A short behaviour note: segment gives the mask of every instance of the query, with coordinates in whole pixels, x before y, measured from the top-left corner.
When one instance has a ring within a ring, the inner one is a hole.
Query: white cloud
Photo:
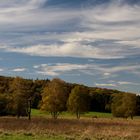
[[[134,46],[134,48],[140,48],[140,39],[135,39],[137,40],[130,40],[124,41],[126,40],[117,42],[119,43],[123,45],[123,44],[126,45]]]
[[[0,44],[0,49],[7,49],[7,46],[3,45]]]
[[[81,70],[86,70],[90,68],[90,65],[86,64],[87,65],[78,64],[62,63],[58,63],[54,64],[47,64],[35,65],[34,68],[37,69],[37,73],[45,75],[56,76],[66,73],[66,72],[77,71],[77,72]]]
[[[116,87],[117,85],[116,84],[108,83],[95,83],[95,86],[104,87]]]
[[[140,83],[131,82],[125,81],[118,81],[117,83],[120,85],[140,85]]]
[[[26,68],[16,68],[11,71],[15,72],[23,72],[27,70]]]
[[[107,6],[102,5],[100,6],[88,8],[81,8],[80,10],[74,9],[69,9],[52,6],[52,7],[41,8],[41,4],[42,6],[46,0],[23,0],[19,2],[15,0],[12,2],[10,2],[9,6],[7,6],[0,8],[0,29],[6,31],[11,31],[9,30],[18,31],[22,30],[26,31],[30,31],[46,29],[63,29],[66,31],[63,33],[54,33],[50,32],[49,34],[34,35],[32,34],[23,36],[15,41],[15,40],[10,44],[5,44],[10,47],[8,47],[7,51],[22,53],[29,54],[27,55],[44,56],[73,57],[94,58],[107,59],[126,58],[132,55],[140,55],[139,47],[140,25],[139,26],[140,18],[139,14],[140,12],[140,6],[135,6],[125,5],[121,6],[115,2],[114,2]],[[66,26],[65,24],[73,21],[77,18],[77,29],[71,27],[72,31],[68,31],[70,26]],[[46,42],[48,41],[54,42],[59,41],[63,41],[63,44],[51,43],[51,45],[47,45],[39,42]],[[20,45],[26,44],[26,47],[11,47],[10,45],[14,46],[13,43],[18,41]],[[83,42],[94,43],[90,45],[85,44]],[[95,42],[99,40],[103,41],[97,44]],[[81,32],[78,32],[82,29],[85,29]],[[2,3],[8,3],[3,1]],[[113,40],[115,41],[108,41]],[[33,44],[35,45],[28,45]],[[33,42],[36,41],[36,43]]]
[[[0,49],[10,52],[22,53],[34,56],[57,57],[73,57],[88,58],[107,59],[115,59],[126,58],[132,55],[139,55],[140,53],[138,50],[135,50],[136,47],[117,45],[119,44],[106,43],[108,44],[104,43],[108,40],[101,40],[101,41],[103,45],[102,46],[100,42],[98,45],[94,45],[96,44],[96,40],[92,42],[92,39],[86,39],[86,35],[85,33],[82,37],[82,33],[74,33],[70,35],[76,38],[75,39],[79,36],[80,39],[81,37],[81,41],[79,41],[67,42],[68,34],[58,35],[54,35],[55,41],[60,39],[61,42],[61,40],[66,41],[61,44],[57,43],[53,43],[46,45],[43,44],[23,47],[14,47],[6,46],[8,47],[2,46]],[[65,39],[63,38],[65,35]],[[83,42],[87,42],[87,44],[85,43]],[[34,39],[29,38],[32,40]],[[92,43],[93,43],[94,44],[89,44]],[[84,38],[85,36],[85,40]]]
[[[104,73],[104,76],[110,76],[110,73],[106,73],[108,72]]]
[[[73,57],[86,58],[90,58],[107,59],[124,58],[124,56],[122,56],[114,51],[115,50],[117,51],[117,49],[111,49],[107,48],[108,49],[104,50],[102,48],[94,47],[96,46],[87,45],[83,45],[79,43],[74,42],[72,43],[66,43],[62,45],[57,44],[45,45],[39,45],[28,47],[8,47],[4,50],[10,52],[23,53],[35,56],[56,57]],[[120,51],[119,49],[118,51]]]
[[[114,73],[121,72],[126,72],[133,73],[139,71],[140,67],[140,65],[124,65],[120,66],[107,66],[109,67],[105,66],[97,66],[98,68],[97,69],[101,71],[105,74],[105,73],[108,74],[109,72],[110,75]]]
[[[115,74],[122,72],[123,72],[131,74],[136,74],[136,73],[140,68],[140,66],[136,65],[124,66],[126,65],[120,66],[111,66],[111,65],[107,67],[106,65],[93,63],[87,64],[80,64],[64,63],[52,63],[48,64],[35,65],[32,67],[38,71],[36,72],[44,75],[57,76],[63,74],[68,73],[70,74],[75,72],[79,73],[83,73],[87,75],[100,75],[101,79],[115,77],[119,76]],[[119,83],[118,81],[118,84],[122,84],[124,83]]]
[[[88,22],[89,21],[93,22],[93,19],[97,21],[104,22],[120,22],[133,20],[134,21],[140,20],[139,13],[139,6],[122,5],[118,5],[115,3],[116,4],[111,3],[110,5],[106,6],[102,5],[104,6],[97,7],[93,9],[92,8],[87,10],[87,12],[87,13],[85,13],[84,13],[86,18],[88,18]],[[88,13],[90,13],[90,14],[86,14]]]
[[[95,83],[95,86],[104,87],[114,87],[127,86],[127,85],[132,86],[139,86],[140,84],[138,83],[126,81],[109,81],[106,83]]]
[[[41,8],[39,7],[44,5],[43,4],[47,1],[45,0],[19,0],[21,1],[17,0],[11,0],[13,1],[9,0],[11,1],[7,0],[1,0],[0,7],[0,11],[1,9],[0,13],[4,13],[15,12],[25,12],[29,10]]]
[[[0,72],[4,71],[4,69],[0,68]]]
[[[15,3],[18,1],[12,2],[11,7],[9,3],[9,5],[4,7],[0,7],[0,25],[1,25],[0,29],[5,31],[9,30],[7,31],[26,31],[39,30],[42,28],[50,27],[52,26],[61,24],[79,16],[80,12],[81,11],[73,10],[75,11],[63,9],[53,6],[55,7],[42,8],[42,7],[46,1],[47,0],[23,0],[23,2],[18,2],[18,4]],[[5,3],[7,3],[6,1]]]

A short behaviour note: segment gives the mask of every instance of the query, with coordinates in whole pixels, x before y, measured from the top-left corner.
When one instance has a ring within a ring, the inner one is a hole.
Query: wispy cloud
[[[140,83],[131,82],[125,81],[118,81],[117,83],[120,85],[135,85],[139,86],[140,84]]]
[[[16,68],[11,71],[15,72],[23,72],[27,70],[26,68]]]
[[[39,73],[45,75],[56,76],[66,73],[66,72],[77,71],[77,72],[81,70],[86,70],[91,66],[87,64],[87,65],[76,64],[64,63],[57,63],[55,64],[47,64],[35,65],[34,68],[37,69],[37,73]]]
[[[117,85],[116,84],[108,83],[95,83],[95,86],[104,87],[116,87]]]
[[[0,68],[0,72],[4,71],[4,69]]]
[[[140,84],[139,83],[124,81],[108,81],[105,83],[97,83],[93,84],[96,86],[103,87],[114,87],[125,86],[129,85],[130,86],[139,86]]]
[[[136,65],[130,64],[132,65],[124,65],[120,66],[122,65],[116,66],[107,65],[97,66],[98,71],[99,70],[103,72],[102,73],[106,76],[110,76],[108,75],[114,74],[120,72],[125,72],[134,73],[140,70],[140,65]]]
[[[106,65],[102,64],[91,63],[87,64],[81,64],[65,63],[51,63],[53,64],[48,64],[34,65],[34,69],[36,69],[38,74],[39,73],[45,75],[55,76],[63,74],[67,72],[71,73],[74,72],[83,73],[87,75],[99,75],[103,77],[110,78],[116,76],[116,74],[120,74],[120,72],[124,72],[126,73],[133,74],[139,70],[140,68],[140,66],[134,65],[126,66],[128,65],[119,66],[115,66],[115,67],[110,65],[110,67],[108,64],[108,68]],[[121,82],[117,84],[124,84],[122,83]]]
[[[92,6],[89,8],[84,7],[79,10],[70,8],[68,9],[56,6],[51,7],[41,8],[43,4],[48,2],[45,0],[24,0],[16,4],[17,0],[14,0],[14,6],[10,6],[4,7],[0,10],[0,29],[6,31],[14,30],[14,32],[22,31],[22,29],[25,31],[50,30],[50,34],[38,35],[23,35],[20,39],[18,36],[16,40],[4,44],[8,46],[6,50],[10,52],[23,53],[30,55],[52,57],[58,56],[73,57],[93,58],[104,59],[112,59],[125,58],[137,55],[140,55],[139,47],[140,25],[139,26],[140,19],[139,15],[140,11],[140,6],[121,5],[117,2],[113,2],[107,5]],[[58,29],[64,31],[64,33],[57,31]],[[26,44],[25,47],[20,47],[24,44],[22,43]],[[14,47],[14,42],[18,43],[18,48],[16,43]],[[71,25],[67,26],[67,23]],[[63,42],[61,44],[57,42]]]
[[[88,58],[92,58],[105,59],[109,59],[124,58],[125,56],[118,53],[117,55],[117,51],[122,51],[118,48],[119,49],[114,48],[110,49],[109,47],[104,50],[102,48],[90,45],[86,45],[79,43],[74,42],[72,43],[57,44],[45,45],[39,45],[28,47],[9,47],[5,48],[5,51],[12,52],[21,53],[30,55],[35,56],[55,57],[71,57]]]

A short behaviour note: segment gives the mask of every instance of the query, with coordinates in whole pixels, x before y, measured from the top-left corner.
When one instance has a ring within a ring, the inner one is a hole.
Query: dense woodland
[[[140,115],[140,96],[131,93],[127,93],[116,90],[106,89],[94,87],[89,87],[82,85],[68,83],[59,79],[54,79],[50,81],[49,79],[42,80],[36,79],[37,80],[28,79],[24,79],[20,77],[8,77],[0,76],[0,116],[7,115],[17,115],[17,117],[28,115],[29,101],[31,101],[31,107],[37,109],[45,110],[51,113],[52,117],[57,118],[59,114],[63,111],[69,111],[76,114],[77,118],[80,118],[80,114],[86,112],[90,111],[103,112],[112,112],[114,116],[119,117],[126,117],[126,118],[130,116],[132,118],[136,115]]]

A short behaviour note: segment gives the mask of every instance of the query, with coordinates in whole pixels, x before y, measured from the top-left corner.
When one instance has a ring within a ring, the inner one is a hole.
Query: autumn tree
[[[133,119],[134,114],[135,116],[136,110],[136,96],[135,94],[125,93],[120,93],[118,94],[114,94],[112,100],[112,104],[111,106],[113,115],[116,117],[122,117],[126,118],[131,117]]]
[[[63,81],[59,79],[53,79],[44,89],[43,94],[42,92],[42,97],[41,110],[44,110],[49,111],[54,119],[57,119],[58,115],[63,111],[66,109],[66,104],[68,96],[67,84]]]
[[[8,77],[0,76],[0,93],[3,94],[1,93],[6,94],[8,94],[10,91],[10,85],[14,78]]]
[[[13,100],[14,104],[13,107],[18,118],[21,116],[25,115],[29,115],[30,116],[29,112],[30,113],[28,109],[29,109],[29,101],[32,97],[33,92],[32,85],[32,83],[33,85],[32,80],[28,80],[18,77],[16,77],[13,81],[11,87],[12,93],[13,91]]]
[[[88,111],[89,104],[89,100],[88,89],[86,87],[77,85],[78,86],[75,86],[72,90],[68,100],[67,105],[69,111],[76,114],[77,119],[81,119],[80,118],[81,113],[83,113],[87,111]]]

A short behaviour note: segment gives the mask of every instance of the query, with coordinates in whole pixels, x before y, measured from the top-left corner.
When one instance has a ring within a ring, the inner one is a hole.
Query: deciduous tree
[[[130,116],[133,120],[133,118],[134,114],[135,116],[136,110],[136,96],[135,94],[125,93],[121,93],[113,95],[112,104],[112,112],[114,116],[119,117],[124,117],[126,118]]]
[[[68,110],[71,112],[76,114],[77,119],[81,119],[80,118],[81,113],[83,113],[87,111],[88,111],[89,104],[89,100],[88,89],[86,87],[82,86],[75,86],[72,90],[68,100],[67,107],[68,105]]]
[[[44,89],[42,96],[42,98],[41,109],[44,110],[49,111],[54,119],[57,119],[58,115],[63,111],[66,109],[66,104],[68,96],[68,92],[66,83],[63,81],[59,79],[53,79]]]
[[[13,81],[13,82],[11,86],[11,87],[13,94],[13,100],[14,104],[13,107],[18,118],[23,115],[28,115],[29,111],[28,113],[28,103],[29,99],[31,99],[33,92],[33,88],[32,90],[33,85],[32,80],[28,80],[18,77],[16,77]]]

